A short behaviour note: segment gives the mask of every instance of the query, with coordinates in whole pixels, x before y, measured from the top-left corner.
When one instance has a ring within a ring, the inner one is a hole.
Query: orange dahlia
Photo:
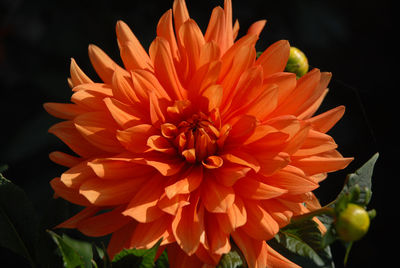
[[[205,265],[215,266],[223,254],[229,252],[233,242],[241,250],[250,267],[297,267],[293,263],[278,254],[265,242],[271,238],[296,215],[308,212],[319,204],[312,192],[327,173],[346,167],[353,158],[344,158],[336,149],[338,144],[326,133],[344,114],[344,106],[313,116],[326,94],[331,74],[314,69],[298,80],[295,74],[283,71],[288,60],[290,47],[288,41],[279,41],[271,45],[256,59],[255,44],[266,21],[258,21],[251,26],[245,35],[236,41],[240,24],[236,21],[233,26],[231,0],[225,0],[224,8],[217,7],[213,10],[205,35],[189,15],[184,0],[175,0],[172,8],[162,16],[157,26],[157,36],[151,44],[148,53],[125,23],[117,21],[116,32],[124,68],[117,64],[95,45],[89,45],[89,56],[95,70],[103,82],[94,82],[84,74],[72,58],[69,82],[73,92],[70,104],[47,103],[43,106],[51,115],[66,120],[52,126],[49,131],[68,145],[75,155],[57,151],[50,154],[51,160],[70,169],[50,182],[56,195],[86,208],[57,227],[74,228],[89,236],[104,236],[112,233],[107,252],[111,257],[124,248],[150,248],[162,238],[161,249],[166,249],[171,267],[195,267]]]

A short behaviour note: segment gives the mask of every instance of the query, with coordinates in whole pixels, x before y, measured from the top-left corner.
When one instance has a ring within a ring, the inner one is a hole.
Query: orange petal
[[[150,46],[149,53],[154,65],[156,75],[160,83],[172,99],[180,100],[184,99],[185,91],[181,84],[177,73],[175,67],[169,45],[167,41],[161,37],[157,37]]]
[[[178,32],[181,26],[182,25],[190,18],[189,15],[185,1],[186,0],[175,0],[173,4],[173,13],[175,25],[175,31]]]
[[[325,152],[321,154],[307,157],[299,158],[292,158],[292,164],[301,169],[308,175],[312,175],[320,173],[337,171],[338,170],[343,169],[355,158],[344,158],[339,154],[335,154],[337,153],[332,154],[331,152],[336,152],[337,151]]]
[[[149,149],[147,145],[147,141],[148,137],[157,133],[157,129],[151,125],[147,124],[143,124],[134,126],[124,130],[117,130],[116,136],[120,143],[128,150],[132,152],[137,153],[143,152]]]
[[[290,114],[297,115],[301,112],[300,108],[311,98],[312,98],[317,91],[317,95],[318,95],[318,85],[320,81],[321,75],[320,71],[317,69],[313,69],[298,80],[296,88],[287,96],[286,100],[282,102],[274,112],[273,114],[275,115]],[[323,92],[321,90],[319,93],[320,94]]]
[[[254,22],[248,29],[247,34],[256,35],[258,37],[265,26],[266,22],[266,20],[261,20]]]
[[[162,217],[154,221],[147,223],[139,223],[135,229],[130,242],[130,247],[141,249],[142,248],[148,249],[152,247],[163,237],[163,242],[172,240],[168,237],[172,236],[170,227],[171,225],[171,217]]]
[[[208,112],[212,111],[214,109],[219,108],[220,105],[222,100],[223,90],[223,89],[221,85],[212,85],[204,90],[201,94],[199,101],[200,102],[200,106],[203,111]]]
[[[137,164],[135,164],[125,160],[116,158],[100,158],[89,162],[87,164],[94,172],[99,178],[109,180],[129,179],[133,179],[139,177],[148,176],[155,172],[152,168]]]
[[[70,69],[71,82],[74,87],[81,84],[89,83],[93,83],[93,81],[82,71],[73,58],[71,58]]]
[[[216,181],[222,185],[229,187],[233,186],[238,180],[246,176],[246,174],[252,169],[248,167],[244,167],[240,165],[236,165],[231,163],[224,163],[223,168],[220,168],[213,171],[213,173],[216,179]]]
[[[262,199],[270,199],[281,195],[287,192],[287,190],[272,186],[264,183],[260,181],[255,177],[251,177],[247,176],[236,183],[234,187],[235,193],[240,195],[246,198],[259,200]]]
[[[253,116],[248,115],[244,114],[245,115],[241,115],[234,118],[235,122],[231,122],[232,126],[229,132],[229,136],[227,138],[225,142],[225,149],[229,148],[230,146],[235,147],[244,143],[252,134],[260,122]]]
[[[71,97],[71,101],[79,106],[81,109],[86,110],[97,111],[101,111],[106,109],[106,107],[103,101],[104,98],[112,95],[111,91],[107,92],[107,94],[103,94],[106,92],[101,92],[92,90],[88,90],[80,89],[79,86],[77,87],[78,91],[74,93]],[[97,86],[92,86],[93,88],[104,89],[108,90],[111,89],[107,86],[100,87],[95,84],[92,84]],[[86,85],[88,84],[83,84]]]
[[[107,107],[110,112],[116,123],[124,129],[137,125],[144,124],[147,120],[147,115],[143,111],[142,107],[138,105],[132,105],[134,104],[127,105],[113,98],[105,98],[104,101]]]
[[[224,161],[230,162],[231,163],[240,165],[251,168],[252,169],[257,173],[260,169],[260,165],[256,158],[251,155],[241,151],[233,151],[235,152],[228,153],[221,155]]]
[[[152,149],[159,152],[171,155],[176,155],[176,150],[170,142],[170,141],[162,136],[158,135],[153,135],[149,137],[147,141],[147,146],[148,146]]]
[[[50,160],[53,161],[53,162],[66,167],[72,167],[80,163],[83,160],[78,157],[70,155],[67,154],[59,151],[53,151],[55,152],[51,152],[49,155]]]
[[[228,49],[234,44],[233,39],[232,19],[232,5],[231,0],[224,0],[224,5],[225,21],[226,41],[226,47],[221,47],[222,53],[223,53]]]
[[[273,85],[267,88],[263,88],[263,92],[256,98],[244,112],[248,115],[252,115],[254,116],[261,121],[263,121],[277,106],[278,93],[279,89],[276,85]]]
[[[142,69],[146,69],[153,70],[152,64],[150,59],[148,55],[136,37],[132,32],[128,26],[122,21],[118,21],[116,25],[116,31],[121,55],[124,65],[127,70]]]
[[[91,113],[86,113],[79,116],[74,119],[75,126],[84,138],[97,147],[105,151],[110,152],[120,152],[123,148],[116,138],[116,129],[117,127],[112,118],[108,113],[104,112],[89,112]]]
[[[213,41],[212,41],[205,43],[201,48],[200,54],[199,58],[198,69],[204,65],[211,62],[219,60],[221,55],[220,49],[218,45],[218,44]]]
[[[243,114],[242,110],[247,108],[257,98],[262,94],[263,89],[261,88],[262,84],[262,68],[259,66],[252,66],[243,73],[240,78],[237,84],[227,100],[224,109],[222,112],[224,115],[225,113],[230,114],[231,118],[235,114]]]
[[[67,120],[72,119],[77,116],[83,113],[89,111],[83,107],[73,104],[65,103],[67,104],[61,103],[45,103],[43,106],[44,108],[47,112],[55,117],[62,119],[66,119]]]
[[[149,96],[150,92],[154,91],[156,96],[159,98],[163,98],[167,100],[172,100],[168,94],[162,86],[153,72],[137,69],[130,74],[132,74],[132,78],[134,89],[139,98],[140,98],[141,102],[147,104],[149,100]]]
[[[279,89],[278,94],[278,106],[285,100],[288,95],[294,90],[297,84],[297,81],[296,76],[294,73],[282,72],[279,72],[272,74],[264,79],[264,85],[269,85],[273,84],[277,85]]]
[[[196,97],[207,88],[214,85],[217,81],[221,68],[221,61],[212,61],[205,64],[199,68],[188,83],[187,82],[189,91],[188,94],[191,99],[196,100]]]
[[[180,51],[185,50],[185,55],[191,60],[188,62],[189,68],[189,77],[193,74],[199,66],[200,53],[205,42],[203,35],[200,29],[194,20],[188,19],[185,23],[181,25],[178,34],[179,39],[178,39],[181,46]]]
[[[196,161],[196,150],[194,148],[190,148],[192,149],[188,149],[181,152],[183,153],[181,153],[184,158],[185,156],[186,161],[190,163],[195,163]]]
[[[211,250],[203,244],[201,243],[200,243],[198,248],[196,252],[195,251],[195,256],[197,256],[203,263],[203,264],[202,268],[212,268],[217,266],[219,262],[222,255],[220,254],[215,254],[209,251]]]
[[[103,151],[90,143],[84,138],[82,136],[76,129],[73,122],[69,121],[64,121],[54,125],[49,129],[49,133],[53,134],[63,141],[72,150],[79,155],[85,158],[103,153]]]
[[[101,210],[101,207],[94,206],[90,206],[85,208],[75,215],[67,220],[63,222],[55,227],[53,228],[77,228],[78,223],[83,220],[93,216],[94,215]]]
[[[88,49],[89,53],[89,57],[92,64],[96,72],[99,76],[105,83],[110,84],[112,83],[112,79],[114,72],[114,70],[118,68],[121,72],[127,73],[127,71],[123,69],[119,66],[103,51],[98,47],[92,44],[91,44]]]
[[[265,177],[261,180],[265,183],[279,188],[288,190],[288,193],[295,195],[304,193],[309,192],[319,187],[319,185],[310,179],[304,174],[302,170],[295,166],[289,165],[274,173],[271,177]]]
[[[262,208],[258,202],[251,202],[250,200],[246,200],[245,204],[247,215],[247,219],[246,224],[239,228],[248,234],[248,235],[257,240],[268,240],[272,238],[277,234],[279,230],[279,226],[277,223],[266,210]]]
[[[253,147],[254,149],[258,148],[261,150],[272,150],[272,148],[276,148],[278,145],[280,149],[288,139],[289,135],[285,133],[279,131],[272,126],[265,124],[257,125],[254,130],[251,134],[243,143],[244,144]]]
[[[215,224],[215,219],[214,214],[210,213],[205,213],[205,227],[208,244],[210,248],[210,253],[215,254],[221,255],[227,253],[231,250],[231,246],[229,240],[229,235],[222,231],[222,230],[218,224]]]
[[[76,86],[72,89],[72,91],[77,92],[82,90],[86,91],[90,91],[91,93],[95,93],[105,97],[109,96],[113,96],[113,89],[109,84],[99,83],[87,83],[85,84],[80,84]]]
[[[165,188],[165,192],[168,198],[170,199],[177,195],[182,194],[187,194],[192,192],[199,187],[202,181],[203,177],[203,170],[200,166],[196,166],[186,174],[175,183],[166,187]]]
[[[179,53],[172,23],[172,11],[171,9],[164,13],[164,14],[160,19],[157,26],[157,36],[163,37],[166,41],[167,40],[170,46],[172,55],[174,59],[179,59]]]
[[[318,109],[322,103],[329,90],[327,89],[325,89],[314,102],[309,105],[305,110],[298,115],[298,118],[303,120],[311,117]]]
[[[153,90],[149,95],[150,95],[150,117],[152,125],[156,126],[155,127],[159,128],[161,124],[165,123],[166,120],[164,115],[162,107],[163,107],[164,109],[163,104],[166,104],[163,100],[158,98]]]
[[[239,54],[237,53],[245,47],[252,48],[254,48],[255,44],[257,40],[257,36],[253,35],[245,35],[234,43],[224,54],[221,47],[221,49],[222,59],[223,63],[221,72],[220,77],[221,78],[225,77],[228,72],[230,72],[230,69],[232,66],[233,59]]]
[[[306,124],[301,124],[300,127],[299,131],[289,139],[286,145],[282,150],[290,155],[292,155],[302,146],[306,139],[311,128],[311,126]]]
[[[237,228],[242,226],[246,223],[247,219],[247,213],[243,202],[241,197],[237,195],[236,194],[235,199],[235,200],[231,207],[229,207],[226,213],[216,213],[215,216],[221,228],[225,233],[229,234],[236,230]]]
[[[300,149],[296,151],[293,155],[298,156],[304,156],[322,153],[323,152],[330,151],[337,148],[337,145],[331,136],[322,133],[318,131],[310,130]]]
[[[55,178],[49,182],[56,195],[61,197],[66,200],[67,200],[72,203],[83,206],[90,206],[92,205],[84,196],[80,194],[78,189],[68,188],[70,187],[65,186],[65,184],[61,182],[60,178]]]
[[[118,230],[113,233],[107,247],[107,252],[110,257],[111,261],[114,257],[114,256],[125,248],[129,248],[131,238],[134,230],[135,230],[137,223],[133,221],[133,222],[126,224],[125,226]]]
[[[343,106],[339,106],[326,112],[313,117],[306,120],[306,122],[311,123],[311,125],[314,129],[323,133],[325,133],[331,129],[340,119],[343,115],[345,111],[345,107]]]
[[[176,174],[181,171],[184,166],[185,166],[185,162],[180,158],[176,157],[171,157],[165,158],[162,154],[155,152],[157,153],[152,153],[146,154],[142,157],[133,158],[130,160],[134,163],[143,164],[148,165],[153,167],[157,170],[164,176],[171,176]]]
[[[238,20],[236,19],[234,24],[233,27],[233,40],[234,40],[236,39],[238,35],[239,29],[240,28]]]
[[[128,205],[125,211],[123,211],[123,215],[129,216],[142,223],[146,222],[150,222],[155,220],[162,216],[165,213],[157,207],[157,203],[163,193],[163,185],[165,182],[165,178],[157,174],[150,178],[146,178],[146,183],[142,185],[138,192],[134,196]]]
[[[250,237],[243,231],[243,230],[239,229],[234,232],[231,235],[234,241],[238,246],[243,254],[249,267],[256,268],[263,268],[267,267],[267,245],[264,241],[256,240]]]
[[[234,202],[235,198],[235,194],[232,188],[221,185],[214,181],[214,178],[206,178],[202,184],[202,201],[206,209],[211,212],[218,213],[225,213],[228,209]]]
[[[165,193],[161,195],[161,196],[157,203],[157,206],[163,211],[174,216],[175,216],[178,210],[182,207],[191,204],[188,202],[190,195],[188,194],[180,194],[176,195],[170,199],[170,197],[169,199]]]
[[[308,118],[312,116],[319,107],[328,91],[327,87],[331,79],[332,75],[331,73],[327,72],[322,72],[319,84],[314,91],[314,92],[308,100],[304,102],[303,106],[298,108],[297,114],[298,113],[299,114],[299,118],[302,119]]]
[[[293,216],[293,212],[286,206],[285,206],[281,203],[275,199],[270,199],[268,200],[264,200],[260,202],[262,208],[266,210],[278,224],[281,229],[283,227],[290,223],[291,217]]]
[[[263,68],[264,77],[267,77],[277,72],[281,72],[285,69],[287,61],[289,57],[290,46],[288,40],[283,40],[276,42],[267,48],[257,60],[255,64],[260,64]]]
[[[133,77],[133,73],[128,75],[128,76],[124,73],[122,72],[118,69],[116,69],[113,75],[112,80],[112,84],[113,90],[112,88],[113,96],[114,98],[126,104],[135,104],[142,101],[146,103],[147,95],[143,100],[142,96],[137,93],[139,93],[136,86],[134,84]]]
[[[86,197],[91,203],[100,206],[105,206],[118,205],[123,204],[129,202],[139,188],[147,178],[145,176],[140,178],[129,179],[121,180],[103,180],[99,178],[91,179],[86,181],[80,186],[79,193]]]
[[[223,163],[223,159],[221,157],[213,155],[208,157],[204,160],[202,162],[203,166],[207,168],[208,169],[216,169],[222,167]]]
[[[233,94],[236,84],[239,80],[239,79],[243,72],[245,72],[249,67],[253,65],[255,59],[256,53],[254,46],[245,45],[240,47],[239,46],[237,53],[230,63],[231,63],[229,71],[222,77],[220,82],[224,90],[224,94],[222,102],[224,106],[229,100]],[[226,55],[222,56],[223,63],[222,68],[220,76],[223,75],[224,64],[225,65],[229,64],[229,62],[225,63],[231,59],[226,59]]]
[[[220,7],[218,6],[213,9],[204,37],[207,43],[211,41],[215,42],[220,47],[224,49],[224,51],[226,50],[228,46],[227,41],[227,36],[226,38],[227,33],[225,30],[226,28],[225,23],[225,15],[224,10]]]
[[[288,139],[290,139],[300,131],[302,127],[304,127],[308,124],[304,124],[294,116],[292,115],[283,115],[281,116],[275,117],[265,122],[266,125],[269,125],[284,133],[290,134],[289,135]]]
[[[198,247],[200,242],[200,238],[204,231],[204,207],[198,204],[200,201],[198,195],[192,195],[190,201],[190,205],[180,208],[172,222],[172,230],[177,242],[181,248],[186,254],[191,255],[196,251]]]
[[[61,181],[68,187],[75,188],[79,188],[79,187],[82,183],[88,179],[93,178],[95,177],[95,173],[92,170],[87,164],[87,161],[84,161],[75,166],[74,166],[66,171],[61,175]]]
[[[121,213],[124,207],[122,207],[118,207],[109,212],[102,213],[102,214],[83,219],[77,225],[77,229],[82,233],[88,236],[97,237],[106,235],[114,232],[118,230],[133,220],[128,217],[122,215]]]
[[[256,158],[259,164],[259,174],[266,176],[268,176],[274,173],[278,170],[286,166],[290,161],[290,157],[287,153],[281,152],[278,153],[274,152],[265,152],[262,154],[257,154]]]

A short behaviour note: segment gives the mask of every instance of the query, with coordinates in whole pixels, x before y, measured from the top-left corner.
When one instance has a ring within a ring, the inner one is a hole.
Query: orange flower
[[[213,10],[205,35],[189,16],[184,0],[175,0],[173,7],[162,16],[157,27],[157,35],[147,53],[125,23],[119,21],[116,27],[117,39],[124,68],[119,66],[95,45],[89,45],[89,58],[103,83],[95,83],[83,73],[74,60],[71,61],[71,76],[68,81],[73,91],[70,104],[46,103],[43,107],[54,116],[66,120],[51,127],[49,131],[65,142],[77,156],[59,152],[50,153],[51,160],[70,169],[50,182],[57,196],[87,208],[57,227],[76,228],[88,236],[101,236],[112,234],[108,247],[111,257],[124,248],[150,248],[162,237],[161,249],[167,248],[171,267],[196,267],[204,264],[215,266],[223,253],[230,252],[232,240],[241,249],[250,267],[297,267],[277,253],[264,241],[271,239],[292,217],[308,211],[319,204],[312,192],[327,173],[346,167],[353,158],[344,158],[336,151],[337,145],[329,135],[325,134],[343,115],[345,107],[341,106],[313,117],[326,93],[331,74],[314,69],[297,81],[295,74],[283,72],[288,59],[290,47],[288,41],[279,41],[273,44],[256,60],[255,44],[266,21],[258,21],[251,26],[246,35],[235,41],[239,28],[238,21],[232,27],[232,9],[230,0],[225,1],[224,8],[217,7]]]

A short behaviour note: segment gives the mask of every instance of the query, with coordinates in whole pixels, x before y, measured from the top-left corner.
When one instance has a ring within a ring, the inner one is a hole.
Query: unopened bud
[[[295,73],[298,78],[299,78],[304,75],[308,72],[309,66],[307,58],[303,52],[302,51],[295,47],[290,47],[290,53],[288,61],[285,70],[286,72],[290,72]]]
[[[340,239],[347,242],[355,241],[361,239],[367,232],[369,228],[370,222],[370,218],[367,211],[362,207],[356,204],[350,203],[339,215],[335,224],[336,231]]]

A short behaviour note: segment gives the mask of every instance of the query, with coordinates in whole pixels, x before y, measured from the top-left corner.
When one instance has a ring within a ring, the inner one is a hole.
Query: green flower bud
[[[309,68],[307,57],[305,55],[302,51],[295,47],[290,47],[290,53],[288,61],[286,66],[285,71],[295,73],[297,76],[299,78],[307,73]]]
[[[340,239],[347,242],[355,241],[361,239],[367,232],[369,228],[370,222],[370,218],[367,211],[362,207],[356,204],[350,203],[339,215],[335,224],[336,231]]]

